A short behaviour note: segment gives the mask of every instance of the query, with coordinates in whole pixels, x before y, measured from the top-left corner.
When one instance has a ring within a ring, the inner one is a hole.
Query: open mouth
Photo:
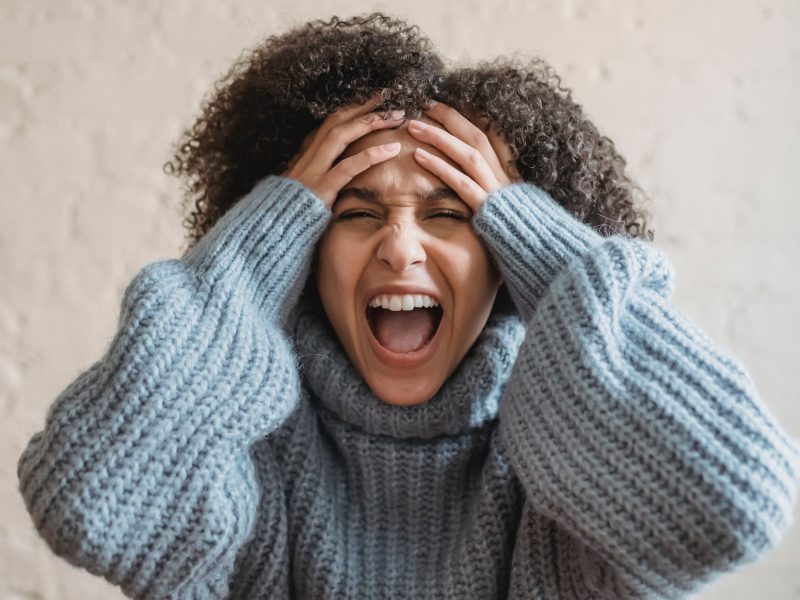
[[[430,343],[435,336],[442,322],[443,311],[440,305],[431,307],[417,307],[409,311],[393,311],[379,307],[367,307],[366,312],[367,322],[375,339],[379,345],[391,352],[403,354],[410,354],[418,351]]]

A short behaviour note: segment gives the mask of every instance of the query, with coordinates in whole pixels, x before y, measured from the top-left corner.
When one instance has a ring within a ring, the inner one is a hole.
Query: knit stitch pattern
[[[571,599],[680,598],[776,546],[790,527],[800,483],[800,449],[760,400],[754,382],[734,355],[719,347],[670,303],[675,276],[666,254],[651,243],[619,235],[602,237],[530,182],[515,183],[493,191],[471,221],[502,273],[505,282],[486,327],[459,367],[430,401],[410,408],[382,403],[357,374],[315,298],[304,292],[316,243],[331,220],[330,210],[307,188],[294,180],[270,174],[234,205],[185,257],[145,265],[125,289],[117,331],[103,355],[63,390],[48,409],[43,430],[33,435],[18,462],[19,489],[37,530],[55,554],[113,583],[132,598],[500,598]]]

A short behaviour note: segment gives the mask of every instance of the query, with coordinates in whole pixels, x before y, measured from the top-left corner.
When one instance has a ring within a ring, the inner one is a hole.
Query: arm
[[[310,257],[330,215],[323,203],[297,181],[270,175],[231,208],[185,257],[152,263],[141,269],[125,290],[117,332],[105,354],[62,392],[48,410],[44,430],[34,435],[18,461],[19,487],[37,530],[56,554],[120,586],[128,596],[165,598],[195,588],[211,596],[224,596],[237,549],[246,541],[254,522],[260,493],[249,447],[256,440],[277,429],[295,407],[300,385],[293,352],[278,323],[297,299],[310,266]]]
[[[530,503],[585,543],[611,567],[618,586],[628,596],[674,597],[697,588],[717,574],[754,560],[779,542],[791,524],[800,473],[800,452],[759,400],[754,383],[735,358],[716,345],[669,302],[674,286],[674,273],[665,253],[650,243],[619,235],[604,239],[531,183],[520,183],[495,191],[474,218],[474,225],[496,258],[510,293],[529,328],[500,409],[500,436]],[[596,565],[586,568],[587,581],[600,581]]]

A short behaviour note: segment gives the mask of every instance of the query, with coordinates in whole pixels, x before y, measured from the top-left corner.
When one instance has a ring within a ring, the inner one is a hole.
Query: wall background
[[[124,285],[147,263],[178,255],[183,244],[179,185],[160,170],[181,130],[190,123],[205,92],[242,49],[271,34],[313,18],[344,17],[378,8],[418,24],[452,62],[470,62],[516,51],[543,56],[555,67],[589,115],[629,160],[629,171],[652,197],[657,244],[667,250],[677,270],[676,305],[748,366],[766,405],[793,436],[800,437],[800,384],[797,356],[800,322],[799,236],[800,206],[794,168],[800,161],[800,4],[795,0],[754,0],[741,2],[540,0],[451,3],[411,0],[403,4],[296,0],[250,1],[127,1],[0,0],[0,429],[0,600],[122,598],[104,581],[57,559],[37,536],[16,488],[16,461],[29,437],[43,427],[45,410],[63,388],[97,357],[113,335]],[[800,599],[800,519],[786,540],[762,560],[721,578],[696,597],[702,600],[766,597],[776,600]]]

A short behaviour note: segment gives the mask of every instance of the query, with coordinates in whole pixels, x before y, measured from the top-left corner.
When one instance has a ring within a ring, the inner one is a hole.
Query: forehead
[[[388,193],[407,191],[412,188],[440,187],[445,185],[439,177],[420,165],[413,155],[415,148],[420,147],[440,158],[459,170],[460,166],[437,148],[412,136],[407,129],[407,120],[396,128],[373,131],[352,142],[341,155],[339,160],[346,158],[373,146],[394,142],[401,142],[400,152],[392,158],[373,165],[352,179],[349,186],[366,185],[384,190]],[[440,123],[423,115],[417,119],[437,128],[445,130]]]
[[[357,139],[346,147],[344,155],[351,155],[368,147],[373,145],[398,141],[404,144],[418,144],[423,143],[408,132],[408,120],[405,120],[397,127],[385,129],[379,129],[368,133]],[[423,114],[415,119],[437,128],[444,129],[440,123],[430,118]]]

